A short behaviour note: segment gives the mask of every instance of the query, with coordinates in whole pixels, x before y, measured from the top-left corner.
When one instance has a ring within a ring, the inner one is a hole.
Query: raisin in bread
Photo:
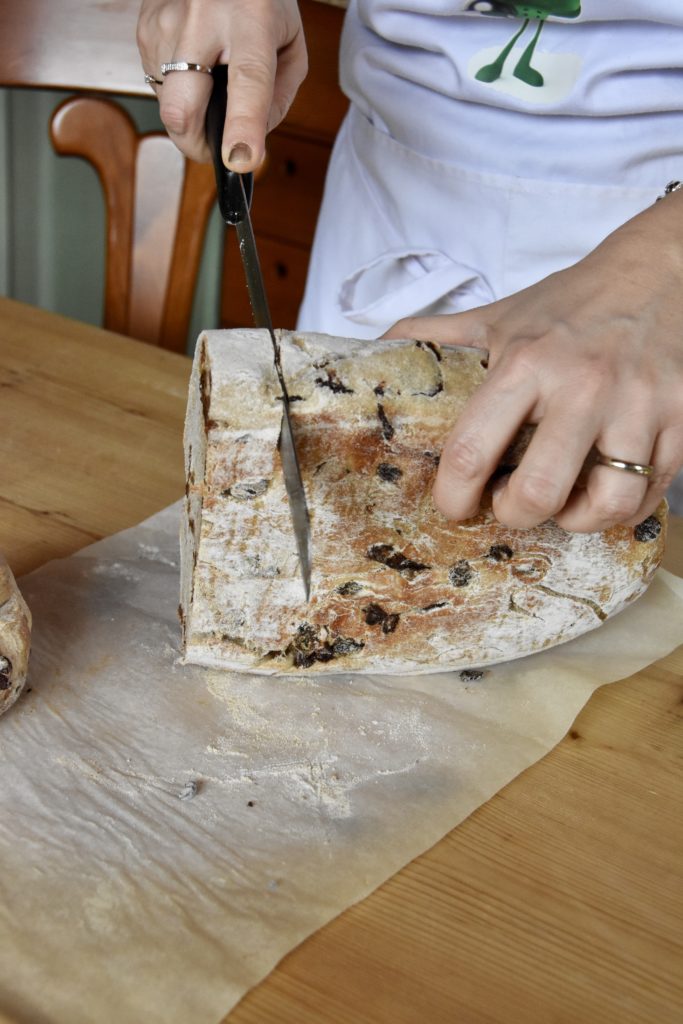
[[[185,437],[187,489],[182,537],[181,612],[185,660],[211,666],[266,673],[367,671],[381,673],[429,672],[472,667],[515,658],[563,642],[599,625],[645,591],[663,550],[665,506],[636,530],[622,526],[591,535],[566,533],[551,521],[531,530],[508,529],[493,519],[488,496],[477,516],[459,524],[447,520],[433,508],[430,492],[443,438],[484,375],[481,352],[420,342],[363,342],[316,335],[278,332],[311,524],[312,584],[310,603],[306,605],[277,446],[282,413],[269,336],[260,330],[203,333],[198,343],[190,388]]]

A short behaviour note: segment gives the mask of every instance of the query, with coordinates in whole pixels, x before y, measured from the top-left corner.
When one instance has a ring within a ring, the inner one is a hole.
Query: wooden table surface
[[[550,754],[515,780],[427,853],[300,946],[232,1012],[229,1024],[551,1024],[672,1024],[683,1019],[681,850],[683,846],[680,719],[683,708],[683,648],[647,670],[598,692],[581,713],[569,736]],[[188,359],[0,298],[0,391],[2,466],[0,474],[0,543],[17,575],[135,523],[179,497],[182,492],[181,430],[189,368]],[[683,572],[683,521],[674,521],[667,561],[673,571]]]

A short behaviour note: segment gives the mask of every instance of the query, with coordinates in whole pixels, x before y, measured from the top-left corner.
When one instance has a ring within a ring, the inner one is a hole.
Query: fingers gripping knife
[[[227,67],[218,65],[213,71],[214,82],[206,118],[207,139],[212,155],[216,176],[219,208],[226,223],[235,227],[238,239],[255,326],[267,329],[273,346],[274,364],[282,394],[283,416],[279,447],[307,602],[310,597],[311,560],[310,551],[310,523],[293,434],[290,413],[290,404],[281,364],[280,348],[274,333],[252,227],[249,210],[253,189],[253,174],[241,175],[226,168],[223,163],[221,149],[227,102]]]

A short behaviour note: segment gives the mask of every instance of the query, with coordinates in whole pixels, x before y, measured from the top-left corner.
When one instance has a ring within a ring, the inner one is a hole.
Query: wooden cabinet
[[[266,163],[255,185],[252,218],[274,327],[293,328],[303,293],[312,239],[323,190],[325,174],[333,141],[348,104],[338,85],[338,53],[343,11],[314,0],[302,0],[300,5],[309,53],[309,72],[285,121],[269,137]],[[221,326],[228,327],[250,325],[252,318],[235,233],[228,230],[225,242],[221,306]]]

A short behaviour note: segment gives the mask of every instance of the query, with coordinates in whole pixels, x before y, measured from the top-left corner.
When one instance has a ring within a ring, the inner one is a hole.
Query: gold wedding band
[[[157,85],[163,85],[163,80],[156,78],[155,76],[145,72],[144,79],[145,83],[152,86],[156,84]]]
[[[595,463],[612,468],[622,470],[643,476],[650,477],[654,472],[654,466],[650,464],[639,464],[620,459],[615,458],[598,453]]]

